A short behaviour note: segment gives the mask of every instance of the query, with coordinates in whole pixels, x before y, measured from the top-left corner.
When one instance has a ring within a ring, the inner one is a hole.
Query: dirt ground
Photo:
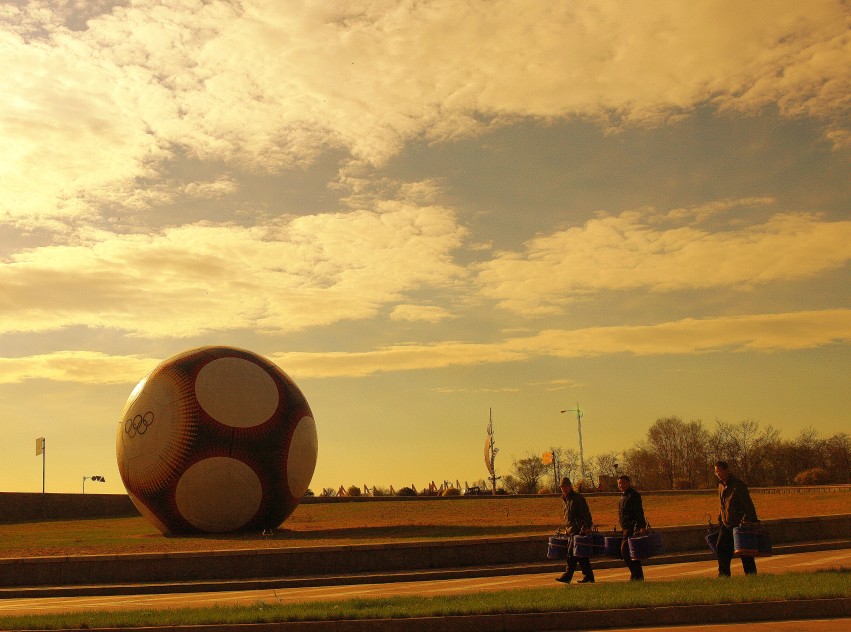
[[[431,539],[446,539],[514,535],[551,534],[561,522],[561,499],[555,496],[505,498],[355,502],[303,504],[270,536],[254,533],[214,535],[199,537],[164,537],[142,517],[42,522],[0,526],[0,558],[70,555],[223,550],[254,548],[281,548]],[[798,493],[788,490],[783,493],[752,493],[759,516],[762,520],[850,513],[851,491]],[[705,524],[718,515],[718,499],[712,494],[648,494],[644,495],[645,513],[650,524],[656,527]],[[587,497],[596,525],[603,531],[613,528],[617,520],[618,495],[595,495]]]

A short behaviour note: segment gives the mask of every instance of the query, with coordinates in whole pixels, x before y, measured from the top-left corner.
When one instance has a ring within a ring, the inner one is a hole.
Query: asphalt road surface
[[[573,584],[565,586],[555,582],[556,573],[545,573],[472,578],[368,584],[233,591],[131,595],[29,598],[0,599],[0,616],[42,613],[64,613],[76,611],[187,608],[221,605],[253,604],[257,602],[282,603],[341,600],[358,597],[384,597],[398,595],[452,595],[536,587],[559,587],[566,590],[594,590],[593,586]],[[851,548],[781,555],[757,559],[758,572],[765,573],[803,572],[851,566]],[[647,581],[694,577],[714,577],[717,573],[714,560],[645,566],[645,576]],[[596,582],[628,581],[629,573],[625,567],[595,570]],[[741,563],[733,560],[733,574],[742,574]],[[577,579],[582,575],[577,571]]]

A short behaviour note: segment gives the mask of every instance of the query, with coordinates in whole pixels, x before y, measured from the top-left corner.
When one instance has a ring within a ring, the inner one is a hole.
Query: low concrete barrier
[[[50,493],[42,494],[34,493],[0,492],[0,524],[22,523],[43,520],[64,520],[139,516],[139,513],[127,495],[111,494],[88,494]]]
[[[134,583],[276,578],[455,568],[515,564],[532,564],[546,561],[547,535],[458,540],[329,546],[282,549],[278,548],[188,553],[161,553],[0,559],[0,586],[68,586]],[[851,514],[764,521],[775,545],[814,541],[851,540]],[[661,527],[667,554],[706,550],[706,526]]]

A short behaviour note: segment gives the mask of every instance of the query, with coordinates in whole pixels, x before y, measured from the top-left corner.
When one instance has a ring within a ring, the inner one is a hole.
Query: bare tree
[[[692,420],[684,424],[680,438],[679,436],[680,450],[681,480],[684,484],[679,486],[694,489],[704,487],[711,473],[710,460],[708,449],[709,441],[709,433],[701,420]]]
[[[578,451],[573,449],[560,447],[553,449],[553,466],[548,470],[553,479],[553,490],[557,492],[562,477],[567,477],[573,480],[579,469],[579,456]]]
[[[679,435],[683,429],[683,421],[678,417],[658,418],[649,429],[647,435],[647,448],[654,456],[660,469],[665,477],[668,489],[674,489],[674,481],[680,464],[681,456],[679,442]]]
[[[512,476],[517,480],[517,493],[532,494],[537,493],[541,479],[546,475],[548,466],[544,465],[540,457],[536,454],[529,454],[527,457],[513,461],[513,469]]]
[[[727,454],[727,460],[733,461],[737,465],[740,476],[751,485],[764,484],[766,478],[762,471],[763,463],[777,445],[780,432],[769,425],[760,431],[759,422],[751,419],[747,419],[735,424],[731,424],[716,420],[716,433],[720,435],[719,443]]]
[[[634,486],[641,489],[651,490],[665,488],[666,480],[658,468],[656,457],[644,446],[639,444],[633,448],[625,451],[622,465],[619,469],[621,473],[629,475]]]
[[[837,433],[826,440],[826,450],[828,458],[829,467],[829,471],[835,483],[851,483],[851,437],[845,433]]]
[[[601,476],[616,478],[618,474],[618,468],[620,464],[619,454],[613,450],[596,455],[592,459],[592,469],[596,472],[598,481],[598,487],[602,485]]]

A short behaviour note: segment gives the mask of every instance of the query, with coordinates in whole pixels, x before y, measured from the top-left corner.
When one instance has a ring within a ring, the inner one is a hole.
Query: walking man
[[[574,490],[568,476],[561,479],[560,488],[562,492],[563,510],[566,534],[572,536],[579,535],[592,527],[592,516],[586,500],[583,496]],[[578,558],[573,555],[573,546],[569,546],[568,553],[566,571],[555,580],[564,583],[570,583],[578,562],[584,577],[577,583],[594,583],[595,579],[589,558]]]
[[[746,485],[731,474],[727,463],[723,461],[717,461],[713,470],[719,481],[720,513],[718,517],[720,528],[717,544],[718,570],[718,577],[731,577],[730,567],[734,551],[733,529],[741,524],[743,519],[747,522],[758,522],[757,515]],[[742,555],[741,560],[745,574],[757,574],[754,557]]]
[[[621,556],[630,571],[630,581],[644,581],[642,564],[640,560],[632,560],[629,553],[628,538],[637,531],[646,527],[646,523],[641,496],[631,485],[631,481],[628,475],[620,475],[617,481],[618,490],[622,492],[618,509],[620,526],[623,530],[623,538],[621,546]]]

